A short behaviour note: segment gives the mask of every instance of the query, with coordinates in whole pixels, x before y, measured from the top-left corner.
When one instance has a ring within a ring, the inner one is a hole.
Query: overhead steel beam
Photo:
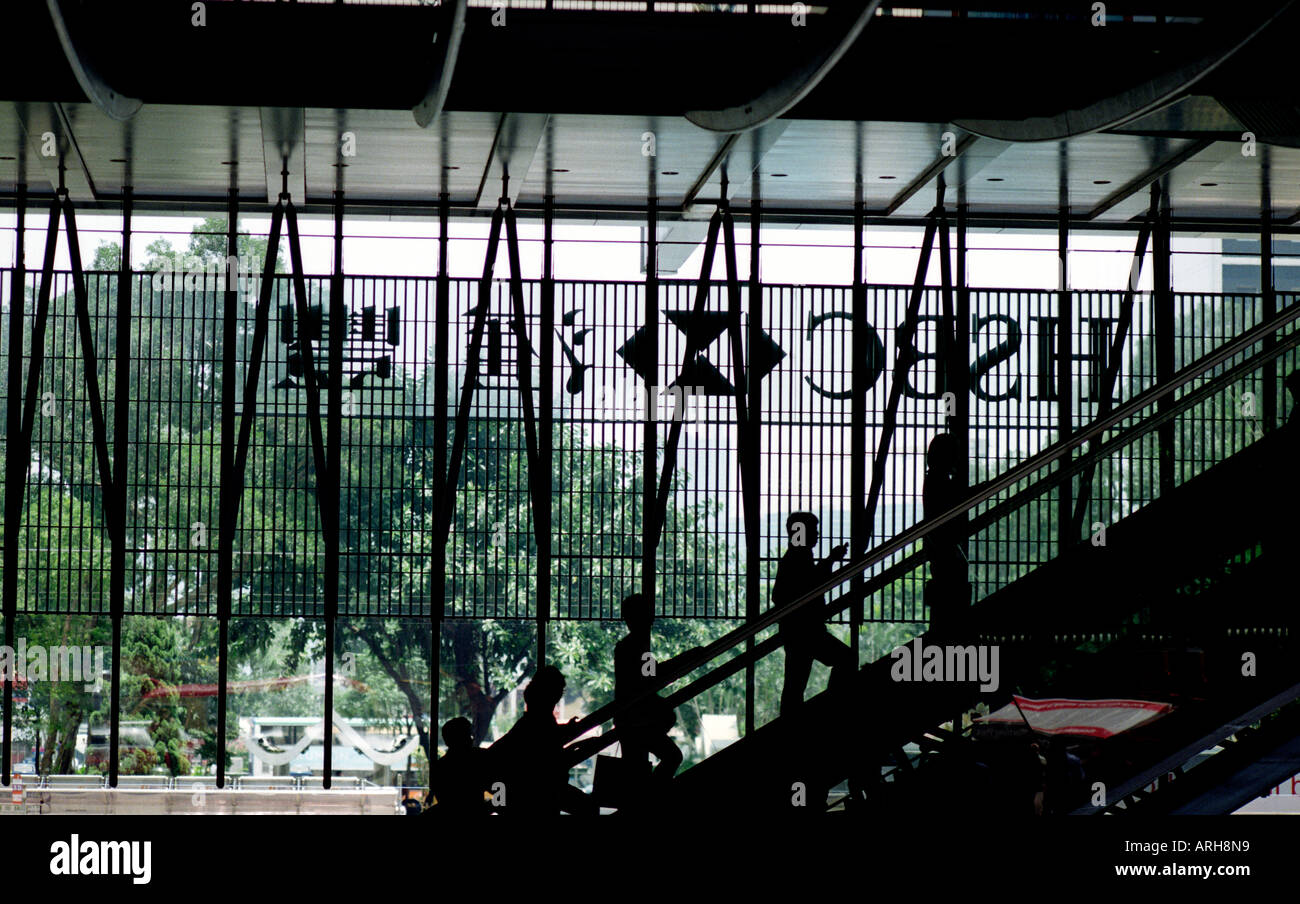
[[[549,121],[549,115],[530,113],[502,113],[492,147],[485,165],[474,203],[481,210],[495,210],[500,198],[508,198],[512,205],[517,199],[533,162],[541,146]],[[504,186],[500,195],[493,190],[497,185]]]
[[[729,158],[731,153],[739,141],[739,135],[733,134],[721,141],[717,149],[685,194],[682,200],[682,211],[688,211],[693,205],[714,174]]]
[[[1135,195],[1215,143],[1209,139],[1196,139],[1188,145],[1129,182],[1114,192],[1089,211],[1086,216],[1089,220],[1094,219]]]
[[[1248,14],[1234,7],[1225,7],[1215,23],[1206,25],[1222,36],[1219,44],[1191,62],[1113,96],[1100,99],[1080,109],[1066,110],[1054,115],[1017,120],[961,120],[954,123],[969,131],[987,137],[1010,141],[1045,141],[1062,139],[1118,127],[1165,107],[1187,93],[1188,89],[1222,64],[1274,22],[1292,4],[1293,0],[1275,0],[1264,12],[1255,11],[1245,24],[1240,23]]]
[[[28,190],[27,197],[32,200],[48,198],[54,200],[61,178],[71,194],[100,201],[100,197],[75,137],[71,120],[61,103],[29,104],[14,103],[13,108],[26,142],[27,158],[36,160],[50,187],[49,195]]]
[[[979,141],[979,136],[966,133],[956,143],[953,154],[941,154],[894,197],[884,210],[884,216],[890,216],[898,210],[944,171],[949,166]]]
[[[124,95],[112,89],[91,63],[80,53],[70,31],[63,0],[46,0],[52,23],[66,58],[80,86],[89,98],[105,115],[119,122],[129,120],[143,105],[141,100]]]
[[[424,97],[412,110],[413,117],[420,128],[427,128],[436,123],[444,108],[446,99],[453,77],[461,43],[465,29],[465,19],[468,0],[449,0],[452,9],[447,27],[434,33],[432,42],[441,52],[437,68],[426,89]]]
[[[712,131],[735,133],[745,132],[766,124],[787,112],[811,92],[836,65],[857,40],[880,6],[881,0],[868,0],[856,11],[846,8],[852,4],[843,4],[831,10],[818,25],[826,27],[827,34],[814,36],[818,43],[795,69],[754,97],[734,106],[719,110],[699,110],[686,112],[686,118],[694,124]],[[800,36],[796,28],[792,41]]]

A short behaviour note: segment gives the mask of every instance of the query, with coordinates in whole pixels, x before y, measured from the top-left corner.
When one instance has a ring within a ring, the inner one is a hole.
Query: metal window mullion
[[[1057,379],[1057,440],[1063,440],[1073,433],[1074,384],[1073,373],[1073,297],[1069,287],[1068,268],[1069,233],[1069,206],[1063,198],[1058,223],[1058,262],[1059,274],[1055,364]],[[1056,523],[1058,552],[1063,552],[1078,539],[1071,531],[1073,521],[1072,498],[1072,481],[1066,480],[1059,485]],[[1068,466],[1071,457],[1068,453],[1059,463],[1058,467]]]
[[[547,663],[547,632],[552,613],[553,472],[554,458],[553,404],[555,307],[554,244],[552,207],[553,197],[548,194],[544,200],[543,225],[543,257],[540,291],[540,320],[538,332],[540,345],[539,386],[538,456],[533,515],[538,539],[537,584],[537,662],[539,667]]]
[[[434,307],[434,376],[433,497],[435,506],[440,506],[446,491],[447,466],[448,398],[449,363],[448,359],[450,307],[449,244],[449,198],[444,186],[439,201],[438,273],[436,281]],[[431,614],[431,652],[430,661],[431,711],[434,715],[430,730],[434,732],[440,723],[441,683],[441,634],[446,602],[446,539],[440,543],[435,540],[431,550],[430,610]]]
[[[1261,179],[1263,186],[1263,202],[1261,206],[1260,273],[1262,304],[1262,320],[1271,320],[1277,313],[1277,301],[1275,289],[1273,239],[1273,224],[1271,210],[1271,198],[1268,182],[1269,169],[1265,167],[1262,171]],[[1261,415],[1264,431],[1271,432],[1277,427],[1278,395],[1277,366],[1286,363],[1280,360],[1265,373],[1261,388]],[[1276,336],[1271,335],[1263,341],[1263,348],[1266,352],[1276,346]]]
[[[750,360],[747,389],[748,433],[741,445],[747,453],[742,467],[748,469],[750,482],[755,494],[753,504],[760,505],[762,442],[762,380],[753,366],[754,351],[763,339],[763,293],[761,279],[760,229],[761,222],[760,176],[757,167],[752,175],[750,229],[749,311],[747,342]],[[756,515],[753,526],[746,525],[745,619],[752,621],[762,612],[759,596],[761,582],[761,518]],[[745,729],[747,736],[755,730],[755,706],[756,676],[755,663],[749,662],[745,670]],[[746,642],[746,651],[752,653],[755,639],[751,638]]]
[[[971,356],[971,297],[968,283],[967,260],[967,210],[965,185],[958,187],[958,198],[956,214],[956,249],[955,272],[956,305],[955,320],[955,384],[952,388],[955,394],[955,417],[952,428],[962,459],[957,475],[959,488],[964,495],[970,484],[971,387],[970,382]],[[964,536],[962,542],[963,551],[968,548],[969,538]]]
[[[16,188],[16,248],[14,269],[11,274],[7,411],[6,416],[6,504],[4,513],[3,582],[3,642],[7,649],[14,649],[17,603],[18,538],[27,467],[19,468],[16,448],[30,447],[30,442],[23,443],[22,392],[23,328],[26,288],[25,254],[26,184],[20,182]],[[3,685],[3,732],[0,779],[8,787],[11,779],[13,675],[6,669]]]
[[[233,587],[233,518],[231,510],[235,483],[233,470],[235,457],[236,351],[238,331],[238,288],[232,286],[228,275],[222,315],[222,371],[220,471],[222,476],[218,498],[217,614],[218,620],[218,698],[217,721],[217,788],[225,788],[226,723],[227,719],[229,658],[228,633]],[[237,254],[238,191],[232,188],[228,195],[227,257]]]
[[[868,358],[867,332],[869,325],[866,308],[865,257],[865,203],[860,200],[854,206],[853,238],[854,242],[851,296],[852,349],[850,431],[850,540],[853,557],[864,554],[869,547],[872,528],[866,521],[866,471],[867,461],[866,406]],[[849,592],[859,598],[850,611],[851,644],[860,662],[861,632],[865,602],[861,597],[865,584],[865,576],[859,575],[852,579]]]
[[[1172,378],[1175,364],[1174,307],[1171,279],[1171,234],[1167,190],[1162,190],[1161,203],[1153,234],[1154,319],[1156,383],[1161,384]],[[1166,423],[1157,430],[1157,458],[1158,496],[1164,496],[1174,488],[1174,456],[1175,432],[1173,423]],[[1170,393],[1160,397],[1157,403],[1157,413],[1168,409],[1175,399]]]
[[[116,718],[120,705],[120,642],[125,600],[127,484],[130,405],[130,388],[132,300],[131,255],[132,221],[132,188],[124,185],[122,205],[122,242],[118,279],[115,376],[113,471],[111,481],[111,499],[105,498],[106,505],[113,513],[109,521],[117,526],[111,531],[110,580],[110,603],[114,634],[112,672],[113,713]],[[112,784],[116,784],[117,763],[115,755],[110,765]],[[115,717],[113,734],[116,741],[117,725]]]
[[[637,412],[636,416],[643,419],[642,481],[642,537],[641,586],[643,595],[653,602],[655,595],[656,555],[658,535],[655,524],[657,509],[657,458],[658,436],[657,426],[648,402],[645,410]],[[659,289],[658,266],[658,201],[655,188],[655,171],[651,158],[647,207],[645,294],[643,313],[645,335],[648,341],[647,357],[651,363],[645,393],[647,400],[652,398],[659,369]]]

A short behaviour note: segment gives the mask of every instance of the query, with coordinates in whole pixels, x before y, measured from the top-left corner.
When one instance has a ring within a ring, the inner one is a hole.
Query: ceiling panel
[[[724,143],[726,137],[700,129],[683,119],[673,118],[555,114],[550,119],[549,134],[543,138],[543,152],[535,157],[520,199],[540,203],[545,192],[548,169],[556,198],[574,204],[645,204],[651,166],[656,172],[658,194],[665,205],[679,204]],[[715,172],[700,195],[717,197],[719,177]]]
[[[721,161],[728,161],[733,204],[749,204],[750,172],[757,155],[763,205],[782,210],[847,213],[854,202],[859,171],[869,213],[889,209],[912,186],[918,190],[893,214],[901,218],[921,216],[934,204],[934,183],[945,131],[962,140],[965,134],[946,124],[785,120],[761,136],[729,139],[674,117],[555,114],[530,142],[538,142],[518,197],[521,203],[540,204],[549,184],[559,206],[637,208],[644,204],[649,174],[653,168],[666,221],[676,216],[692,187],[706,203],[690,215],[707,216],[707,203],[721,193]],[[1094,133],[1062,142],[1008,144],[980,138],[963,144],[964,152],[943,170],[951,205],[961,185],[972,214],[1052,216],[1057,206],[1063,172],[1073,215],[1084,215],[1136,184],[1143,186],[1099,216],[1101,222],[1123,222],[1143,213],[1149,201],[1142,177],[1161,164],[1193,150],[1167,177],[1175,216],[1254,220],[1258,215],[1263,167],[1269,166],[1275,212],[1282,218],[1300,210],[1300,150],[1260,146],[1256,156],[1242,156],[1240,142],[1220,141],[1198,147],[1196,138]],[[264,118],[270,108],[148,105],[127,124],[112,121],[88,104],[9,104],[0,105],[0,190],[12,190],[23,172],[33,192],[47,193],[58,179],[58,158],[40,155],[40,135],[54,132],[74,199],[114,198],[128,180],[139,197],[217,202],[235,182],[245,199],[267,198]],[[325,202],[340,184],[348,197],[378,204],[435,204],[445,174],[453,204],[474,204],[496,141],[502,113],[450,112],[431,130],[417,128],[406,111],[308,109],[301,111],[304,159],[291,167],[304,170],[308,198]]]
[[[441,190],[443,167],[447,167],[447,187],[453,201],[464,203],[474,198],[495,137],[499,115],[491,113],[447,113],[439,124],[427,130],[416,127],[408,111],[306,109],[307,191],[312,198],[329,198],[338,186],[339,164],[343,163],[342,187],[347,196],[405,202],[435,202]],[[345,148],[343,137],[348,132],[353,140]],[[447,148],[444,161],[444,136]]]

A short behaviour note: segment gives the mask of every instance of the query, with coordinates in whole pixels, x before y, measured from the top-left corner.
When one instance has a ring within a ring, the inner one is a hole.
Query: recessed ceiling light
[[[1203,187],[1215,187],[1219,184],[1216,182],[1204,182],[1200,184]]]
[[[877,178],[884,180],[892,180],[896,178],[896,176],[890,175],[882,175]]]
[[[679,175],[679,171],[662,171],[660,175],[669,176],[674,176]]]
[[[1111,180],[1103,179],[1099,179],[1097,180],[1093,180],[1093,184],[1098,185],[1102,185],[1111,184]]]
[[[1001,177],[990,177],[985,181],[992,182],[999,182],[1006,181]]]

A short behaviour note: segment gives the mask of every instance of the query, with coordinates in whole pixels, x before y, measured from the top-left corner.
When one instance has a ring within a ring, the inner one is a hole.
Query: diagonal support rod
[[[918,320],[920,303],[924,294],[926,275],[942,209],[941,205],[934,209],[927,218],[916,274],[904,319],[896,334],[896,361],[877,449],[872,465],[872,477],[869,490],[863,531],[868,539],[874,534],[875,516],[883,487],[885,468],[897,423],[898,411],[907,374],[916,359],[914,340]]]
[[[1121,301],[1120,311],[1115,333],[1107,356],[1098,405],[1097,418],[1105,417],[1112,409],[1112,399],[1121,363],[1123,351],[1131,327],[1136,291],[1147,249],[1158,212],[1159,196],[1159,186],[1153,186],[1151,206],[1140,227],[1128,283]],[[1077,499],[1072,518],[1072,536],[1077,538],[1081,535],[1092,492],[1096,466],[1094,461],[1081,473]]]
[[[747,398],[748,383],[746,376],[747,367],[744,356],[741,316],[741,287],[738,274],[733,216],[729,208],[724,208],[723,222],[724,248],[728,294],[728,330],[730,341],[738,437],[751,437],[750,422],[752,417]],[[737,447],[737,463],[740,474],[745,525],[748,535],[758,536],[760,528],[760,497],[754,470],[747,466],[745,442],[738,442]]]
[[[89,310],[85,276],[81,261],[80,249],[73,204],[64,192],[62,199],[63,213],[71,263],[75,310],[83,361],[92,426],[92,433],[108,530],[111,538],[119,538],[125,525],[119,522],[119,513],[111,501],[115,497],[113,468],[108,447],[106,421],[99,384],[94,335]]]
[[[658,484],[649,540],[650,552],[656,551],[664,529],[667,513],[667,507],[683,425],[682,418],[674,418],[669,431],[669,435],[664,448],[664,460]],[[722,211],[720,207],[711,218],[704,248],[704,256],[697,284],[696,297],[691,316],[691,324],[697,323],[702,316],[710,290],[711,275],[723,218]],[[691,330],[688,334],[682,370],[693,364],[702,350],[698,347],[700,330]],[[654,389],[653,385],[647,385],[647,421],[652,417]]]
[[[504,208],[499,204],[492,216],[482,278],[479,287],[479,299],[475,314],[467,357],[465,376],[457,411],[453,444],[446,482],[446,492],[435,538],[435,549],[446,549],[454,513],[461,468],[467,443],[467,433],[474,390],[478,380],[482,343],[492,293],[492,280],[504,218]]]
[[[222,522],[222,536],[229,538],[232,544],[240,510],[252,430],[256,416],[258,389],[269,326],[269,312],[274,292],[278,250],[285,214],[284,202],[280,200],[272,211],[271,225],[258,302],[254,314],[254,328],[252,346],[249,352],[238,438],[234,458],[229,505]],[[224,603],[228,615],[231,607],[228,597]]]
[[[510,273],[509,282],[513,313],[511,324],[515,334],[519,388],[524,416],[525,442],[529,473],[529,485],[532,503],[534,536],[539,549],[549,541],[549,530],[537,514],[542,508],[550,505],[549,476],[542,473],[538,438],[537,415],[532,395],[532,347],[527,330],[527,317],[523,298],[522,277],[516,219],[514,209],[507,205],[504,220],[506,232],[507,251]],[[551,404],[549,398],[542,403]]]
[[[290,200],[285,207],[285,219],[287,224],[292,272],[292,283],[300,329],[300,345],[304,369],[304,380],[308,402],[307,417],[316,476],[318,512],[323,531],[337,530],[337,525],[333,521],[331,508],[322,496],[322,484],[329,479],[329,464],[326,458],[324,437],[320,416],[320,395],[312,347],[310,327],[311,322],[301,252],[300,237],[297,225],[296,207]]]

